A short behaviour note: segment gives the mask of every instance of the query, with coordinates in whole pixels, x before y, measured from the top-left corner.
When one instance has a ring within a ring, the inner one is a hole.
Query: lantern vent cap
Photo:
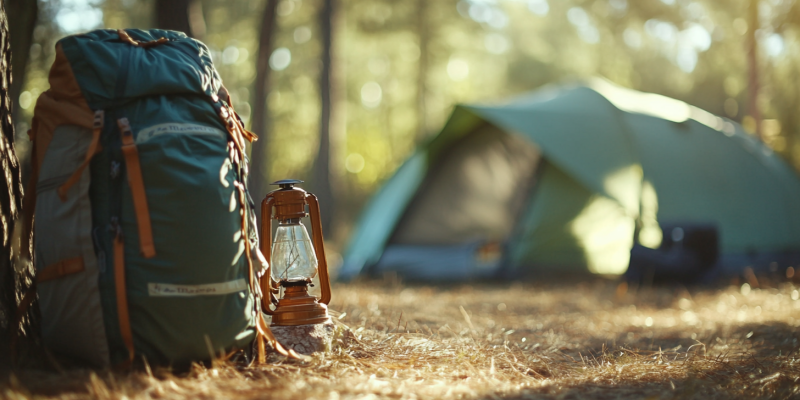
[[[294,185],[296,185],[305,182],[301,180],[291,179],[283,179],[285,180],[280,180],[272,183],[269,185],[277,185],[282,189],[293,189]]]

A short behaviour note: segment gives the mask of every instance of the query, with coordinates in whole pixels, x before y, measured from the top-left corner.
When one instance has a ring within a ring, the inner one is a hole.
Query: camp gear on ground
[[[97,366],[122,365],[140,356],[151,363],[176,365],[215,357],[250,346],[254,339],[271,336],[259,310],[260,296],[256,276],[266,267],[258,253],[253,207],[246,188],[247,174],[246,143],[256,138],[245,130],[213,65],[207,46],[174,31],[132,29],[127,31],[101,30],[64,38],[56,44],[56,57],[49,76],[50,87],[37,101],[30,135],[33,142],[31,186],[27,192],[27,229],[31,229],[35,204],[35,259],[43,341],[50,350]],[[263,358],[264,342],[258,341]]]
[[[326,323],[330,321],[327,310],[331,297],[330,283],[325,255],[318,200],[316,196],[294,186],[303,182],[298,180],[283,180],[271,183],[281,188],[267,194],[261,203],[262,233],[261,252],[271,259],[270,272],[261,278],[261,288],[269,288],[270,294],[262,299],[263,312],[272,316],[272,326],[290,326]],[[321,295],[319,299],[309,294],[308,290],[318,271]],[[299,220],[310,215],[313,237],[313,246],[304,225]],[[273,245],[271,222],[274,218],[279,222]],[[283,297],[279,299],[274,296],[283,287]],[[270,309],[271,304],[275,306],[275,310]],[[308,206],[309,213],[305,213]]]
[[[663,238],[659,248],[653,249],[635,243],[631,250],[630,263],[624,277],[630,281],[647,285],[660,282],[671,282],[690,283],[703,279],[713,267],[718,259],[719,251],[719,240],[717,228],[712,224],[688,223],[662,225]]]
[[[714,268],[717,273],[739,273],[744,267],[765,268],[776,261],[783,268],[800,263],[800,180],[794,171],[766,146],[736,123],[667,97],[627,90],[600,79],[581,84],[549,87],[501,104],[486,106],[457,106],[440,134],[418,148],[374,196],[359,221],[345,254],[339,277],[347,280],[359,274],[393,272],[411,278],[448,280],[486,277],[585,272],[620,275],[626,271],[635,237],[645,246],[658,249],[662,234],[658,221],[710,222],[718,228],[720,256]],[[502,243],[502,256],[486,259],[478,249],[495,242]]]

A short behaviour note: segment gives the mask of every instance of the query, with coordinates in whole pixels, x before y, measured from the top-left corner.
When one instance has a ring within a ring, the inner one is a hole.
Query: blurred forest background
[[[54,59],[54,42],[63,36],[98,28],[130,28],[181,27],[210,46],[215,63],[240,115],[261,138],[254,153],[255,191],[260,198],[269,188],[263,183],[290,177],[310,181],[306,188],[321,195],[323,213],[334,217],[327,236],[340,244],[347,236],[348,228],[367,198],[411,153],[416,145],[438,131],[456,102],[492,102],[548,84],[599,75],[623,86],[673,97],[737,121],[800,171],[800,0],[266,0],[5,0],[11,27],[15,82],[11,94],[16,103],[17,150],[23,160],[30,151],[26,133],[38,94],[48,89],[47,72]]]

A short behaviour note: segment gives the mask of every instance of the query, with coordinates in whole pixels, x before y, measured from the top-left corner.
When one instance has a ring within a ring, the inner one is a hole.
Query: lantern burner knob
[[[272,183],[269,185],[277,185],[282,189],[293,189],[294,185],[296,185],[305,182],[301,180],[289,179],[283,179],[285,180],[280,180]]]

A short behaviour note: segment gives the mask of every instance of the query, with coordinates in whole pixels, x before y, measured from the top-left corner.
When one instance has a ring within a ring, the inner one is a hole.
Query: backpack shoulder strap
[[[145,258],[152,258],[156,255],[148,206],[137,148],[133,138],[131,127],[127,118],[121,118],[117,121],[120,129],[122,144],[122,150],[125,161],[129,185],[131,190],[138,228],[140,247],[140,251]]]
[[[73,185],[79,181],[83,172],[90,162],[95,154],[102,150],[102,146],[100,143],[100,138],[103,126],[104,118],[104,110],[97,110],[94,115],[94,121],[92,133],[92,138],[83,162],[80,164],[66,182],[59,187],[57,192],[62,202],[66,200],[68,191]]]
[[[31,158],[31,173],[23,202],[23,237],[29,238],[33,230],[33,218],[36,202],[36,184],[38,180],[39,169],[52,139],[56,127],[63,125],[74,125],[92,129],[95,121],[95,114],[88,105],[76,80],[71,66],[63,50],[61,43],[56,45],[56,57],[48,77],[50,89],[40,95],[37,101],[32,122],[32,129],[28,132],[33,146]],[[22,256],[31,259],[31,247],[26,247],[22,252]]]

